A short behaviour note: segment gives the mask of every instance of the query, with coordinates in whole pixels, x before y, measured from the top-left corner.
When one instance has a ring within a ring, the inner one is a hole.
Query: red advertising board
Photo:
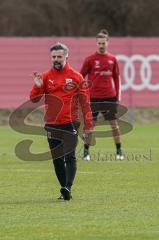
[[[56,37],[42,38],[2,38],[0,40],[0,87],[0,108],[16,108],[27,100],[28,100],[28,95],[33,83],[31,77],[31,73],[36,70],[39,71],[43,71],[50,68],[50,54],[49,50],[50,46],[58,41],[65,43],[70,48],[69,58],[69,62],[75,69],[79,70],[85,57],[96,51],[96,45],[95,38],[60,38]],[[126,38],[111,38],[109,44],[109,51],[116,55],[119,61],[122,88],[122,103],[127,106],[158,106],[159,94],[159,56],[158,52],[159,46],[159,38],[134,38],[128,37]]]

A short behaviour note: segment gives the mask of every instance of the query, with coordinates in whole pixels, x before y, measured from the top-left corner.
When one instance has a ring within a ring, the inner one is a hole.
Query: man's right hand
[[[43,82],[41,74],[37,72],[33,72],[32,77],[34,81],[36,86],[39,88],[43,85]]]

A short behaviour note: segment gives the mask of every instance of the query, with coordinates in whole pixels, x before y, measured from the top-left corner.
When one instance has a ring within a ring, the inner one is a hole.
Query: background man
[[[103,115],[105,120],[108,120],[112,129],[113,136],[116,147],[116,158],[121,160],[125,159],[122,153],[121,146],[120,133],[118,123],[115,116],[116,109],[115,104],[120,101],[120,83],[119,70],[118,63],[116,57],[107,51],[109,35],[107,30],[103,29],[98,33],[96,37],[97,51],[93,54],[86,58],[80,71],[84,78],[88,75],[88,80],[92,82],[92,86],[90,90],[91,102],[92,106],[93,118],[94,122],[96,122],[99,111],[94,111],[94,107],[97,102],[99,106],[101,103],[106,103],[109,107],[108,111],[101,111]],[[85,142],[84,147],[84,160],[90,160],[89,149],[89,144]]]
[[[71,188],[75,177],[76,171],[76,160],[75,151],[77,140],[79,124],[78,114],[79,108],[79,103],[82,109],[84,120],[84,131],[88,133],[92,127],[90,103],[89,102],[89,94],[88,90],[82,88],[83,77],[77,72],[72,68],[71,68],[67,62],[68,54],[68,48],[64,44],[58,43],[50,48],[51,54],[52,68],[49,70],[40,74],[37,72],[33,72],[33,78],[35,83],[30,93],[30,97],[31,101],[35,102],[40,100],[43,95],[45,96],[45,109],[46,107],[45,121],[46,123],[45,128],[47,131],[47,137],[53,160],[53,162],[56,174],[57,177],[61,186],[60,193],[61,191],[61,198],[65,200],[70,200],[71,196]]]

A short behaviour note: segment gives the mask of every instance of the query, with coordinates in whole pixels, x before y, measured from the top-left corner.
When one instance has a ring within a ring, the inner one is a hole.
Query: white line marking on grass
[[[78,171],[78,173],[85,174],[96,174],[96,172],[95,172],[91,171],[93,172],[89,171],[90,172],[84,171],[85,172],[81,171]]]
[[[45,172],[43,173],[47,172],[45,173],[52,172],[51,170],[47,170],[35,169],[8,169],[2,168],[4,169],[0,169],[1,172],[4,172],[2,171],[7,172],[41,172],[39,173]]]
[[[2,168],[1,167],[0,172],[28,172],[35,173],[33,172],[42,173],[51,173],[54,171],[52,170],[48,170],[34,169],[10,169]],[[94,174],[97,172],[85,171],[78,171],[78,173],[83,174]]]

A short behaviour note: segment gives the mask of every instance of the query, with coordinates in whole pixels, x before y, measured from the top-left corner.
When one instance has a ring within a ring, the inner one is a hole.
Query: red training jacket
[[[85,60],[80,72],[84,78],[88,75],[88,80],[91,81],[92,85],[90,89],[90,93],[91,97],[96,98],[104,98],[117,97],[118,101],[120,97],[120,84],[119,69],[117,60],[115,56],[109,53],[107,53],[104,55],[100,54],[96,52],[92,55],[87,57]]]
[[[79,103],[83,112],[84,124],[84,129],[89,131],[92,127],[92,113],[90,107],[89,92],[86,83],[80,73],[77,72],[67,64],[66,64],[63,69],[59,71],[53,68],[52,68],[46,72],[42,73],[43,84],[39,89],[35,84],[30,93],[30,98],[32,102],[36,102],[40,100],[43,95],[45,96],[45,108],[46,112],[45,117],[45,122],[49,124],[63,124],[75,121],[79,121]]]

